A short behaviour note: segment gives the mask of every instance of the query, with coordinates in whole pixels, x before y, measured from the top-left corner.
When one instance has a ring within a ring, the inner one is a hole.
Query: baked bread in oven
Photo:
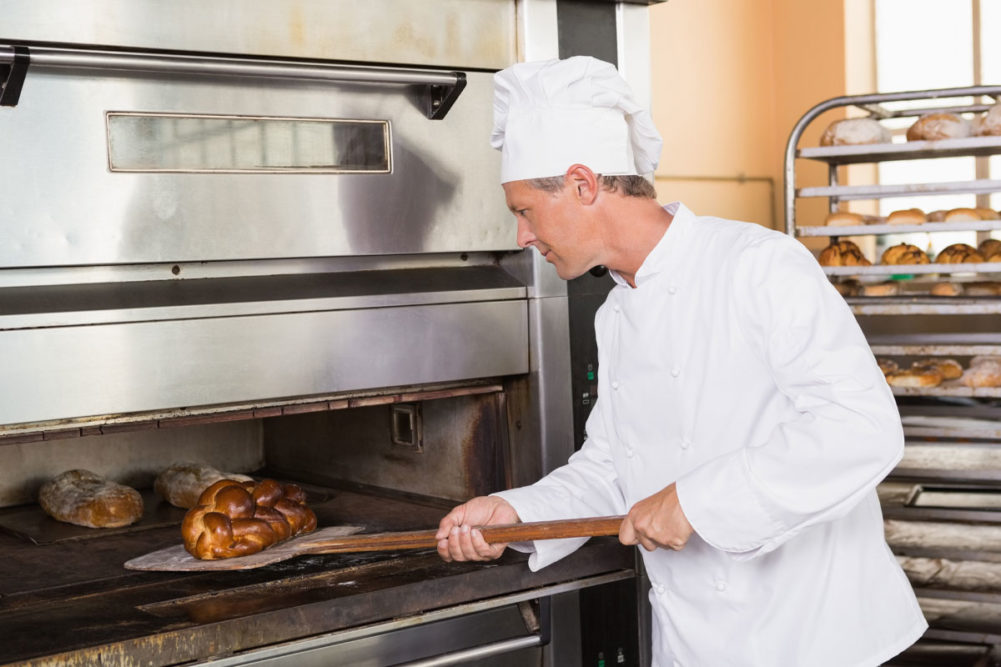
[[[276,543],[305,532],[310,532],[317,527],[316,514],[306,506],[305,492],[295,484],[284,484],[266,478],[259,483],[230,480],[220,480],[204,491],[197,504],[187,512],[182,524],[182,533],[185,549],[197,558],[207,560],[226,558],[256,553]]]
[[[877,121],[871,118],[851,118],[834,121],[826,128],[820,139],[820,146],[847,145],[858,145],[882,143],[888,143],[892,140],[890,132]]]
[[[944,378],[941,372],[934,368],[923,368],[913,367],[908,369],[886,374],[887,381],[891,386],[909,388],[926,388],[938,386],[942,382]]]
[[[960,378],[963,374],[963,369],[959,362],[954,359],[948,358],[929,358],[914,362],[912,368],[922,370],[933,369],[942,374],[944,380],[952,380]]]
[[[951,139],[969,137],[972,133],[972,126],[970,122],[958,114],[952,113],[930,113],[922,116],[907,130],[906,137],[908,141]]]
[[[94,528],[128,527],[143,516],[143,501],[139,492],[132,488],[109,480],[91,471],[80,469],[75,469],[63,473],[44,484],[39,491],[39,503],[43,511],[54,519],[76,525]]]
[[[203,463],[193,462],[176,462],[165,469],[157,476],[154,482],[154,490],[162,498],[174,506],[189,510],[196,505],[201,495],[209,486],[223,479],[230,479],[242,482],[253,481],[251,477],[239,474],[222,472],[213,467]]]
[[[929,259],[926,253],[916,246],[905,243],[900,243],[885,250],[881,258],[881,264],[888,265],[929,264]]]

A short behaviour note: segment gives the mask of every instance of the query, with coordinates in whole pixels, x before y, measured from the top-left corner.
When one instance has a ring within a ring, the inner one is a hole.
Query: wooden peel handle
[[[623,516],[490,525],[478,527],[487,543],[501,543],[551,539],[617,535]],[[331,538],[303,546],[301,553],[319,554],[348,553],[352,552],[436,548],[436,530],[415,531],[379,533]]]

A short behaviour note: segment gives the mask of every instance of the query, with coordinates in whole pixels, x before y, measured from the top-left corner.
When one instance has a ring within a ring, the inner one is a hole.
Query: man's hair
[[[627,175],[611,176],[597,175],[601,188],[613,192],[621,192],[624,196],[656,199],[656,191],[653,185],[642,176],[634,175]],[[556,176],[542,178],[528,179],[529,186],[554,194],[558,192],[564,187],[565,181],[563,176]]]

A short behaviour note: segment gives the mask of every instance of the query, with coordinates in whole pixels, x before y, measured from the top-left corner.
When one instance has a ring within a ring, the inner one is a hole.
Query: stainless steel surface
[[[827,186],[799,188],[796,192],[796,197],[831,197],[842,201],[900,196],[974,193],[985,194],[1001,191],[1001,179],[984,179],[979,180],[925,183],[889,184],[885,185]]]
[[[510,653],[527,648],[541,646],[544,640],[537,636],[526,637],[496,642],[468,649],[457,651],[427,659],[403,663],[399,663],[401,667],[441,667],[466,663],[472,660],[476,660]]]
[[[470,72],[466,89],[445,120],[429,121],[408,97],[392,87],[304,82],[290,86],[246,77],[182,76],[35,67],[30,72],[20,103],[0,116],[4,155],[18,157],[0,161],[0,181],[20,196],[3,198],[4,225],[0,226],[0,265],[7,268],[295,258],[516,250],[515,231],[498,184],[499,154],[488,146],[492,85],[489,73]],[[238,174],[112,173],[108,171],[104,116],[108,110],[126,112],[187,113],[304,118],[389,120],[392,126],[394,170],[392,174]]]
[[[164,321],[5,331],[0,334],[0,363],[7,378],[0,403],[0,423],[30,422],[84,416],[305,395],[348,390],[528,373],[528,314],[525,302],[506,301]]]
[[[88,0],[67,5],[60,0],[5,0],[0,41],[14,41],[98,45],[123,48],[250,54],[269,56],[496,69],[504,68],[516,60],[515,2],[511,0],[435,0],[432,11],[426,3],[409,0],[295,0],[288,2],[269,2],[261,0],[215,0],[209,4],[195,0],[177,0],[167,3],[156,0]]]
[[[610,583],[632,577],[632,572],[615,572],[586,578],[576,581],[542,587],[536,589],[427,612],[382,623],[374,624],[244,653],[238,656],[209,660],[203,663],[207,667],[227,667],[234,665],[273,664],[303,666],[314,654],[323,666],[330,664],[331,654],[337,656],[338,645],[360,640],[367,640],[378,650],[378,644],[390,644],[394,642],[393,632],[421,626],[524,602],[543,597],[553,597],[555,601],[564,599],[580,588]]]

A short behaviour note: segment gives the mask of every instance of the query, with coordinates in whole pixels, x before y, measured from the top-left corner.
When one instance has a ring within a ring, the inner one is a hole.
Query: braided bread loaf
[[[881,264],[888,265],[928,264],[929,260],[927,254],[916,246],[906,243],[903,243],[889,247],[885,250],[881,258]]]
[[[854,242],[847,240],[843,240],[836,243],[832,243],[820,253],[818,260],[822,266],[865,266],[870,265],[869,260],[865,258],[860,248]]]
[[[257,483],[224,479],[213,484],[203,492],[197,504],[187,512],[182,524],[182,534],[186,550],[198,559],[212,560],[252,554],[295,535],[314,530],[317,524],[315,513],[305,505],[305,493],[300,487],[267,479]]]

